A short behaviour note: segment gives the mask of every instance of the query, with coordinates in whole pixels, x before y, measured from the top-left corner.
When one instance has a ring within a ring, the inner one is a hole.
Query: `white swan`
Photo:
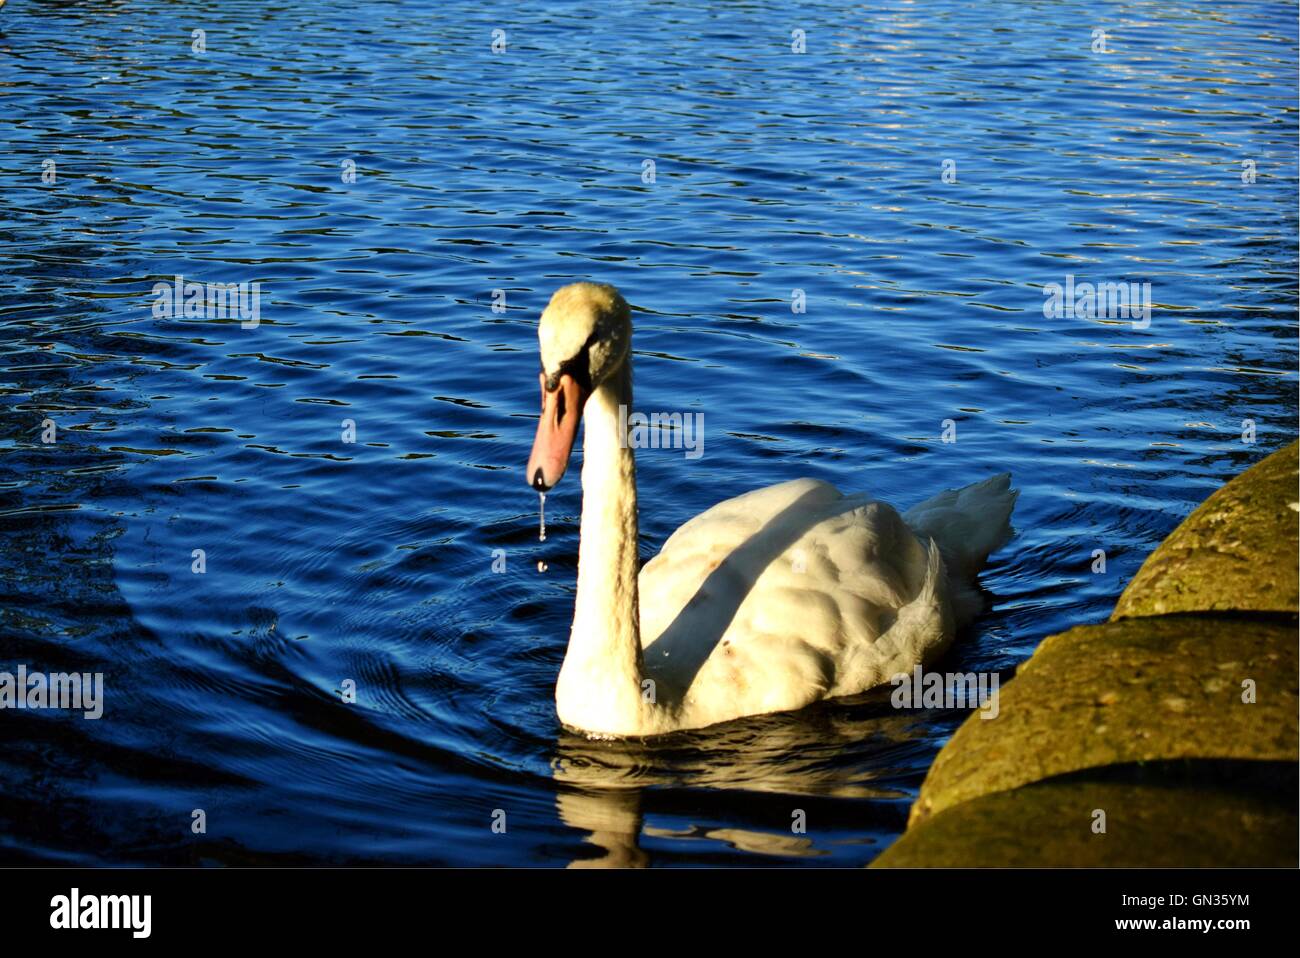
[[[630,311],[614,286],[578,282],[556,291],[539,324],[542,411],[527,471],[529,485],[542,492],[554,487],[564,473],[581,417],[586,416],[577,592],[571,635],[556,687],[557,713],[563,724],[594,736],[644,736],[706,726],[743,716],[797,709],[819,700],[859,693],[937,657],[983,605],[973,583],[988,554],[1010,536],[1009,518],[1017,495],[1005,474],[936,496],[903,514],[865,494],[844,496],[828,483],[804,478],[760,489],[720,503],[681,526],[638,574],[638,513],[634,453],[620,433],[619,406],[631,410]]]

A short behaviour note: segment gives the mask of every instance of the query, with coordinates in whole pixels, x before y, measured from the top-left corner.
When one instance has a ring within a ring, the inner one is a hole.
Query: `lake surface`
[[[20,863],[782,864],[865,865],[898,835],[929,763],[966,713],[894,710],[886,687],[855,700],[642,743],[589,742],[558,727],[552,697],[572,610],[580,501],[576,470],[549,497],[546,542],[523,473],[537,413],[536,319],[554,288],[580,278],[616,283],[634,305],[638,409],[704,413],[704,457],[653,449],[640,453],[642,555],[651,556],[679,524],[724,497],[806,474],[907,507],[935,492],[1009,469],[1021,491],[1014,538],[983,576],[993,604],[938,668],[1013,673],[1047,634],[1104,617],[1147,553],[1217,485],[1294,437],[1296,411],[1296,20],[1290,3],[766,3],[548,4],[12,2],[0,14],[0,349],[0,669],[103,672],[103,718],[53,711],[0,711],[0,862]],[[1044,315],[1044,286],[1074,282],[1151,283],[1150,320]],[[154,283],[260,283],[260,319],[154,315]]]

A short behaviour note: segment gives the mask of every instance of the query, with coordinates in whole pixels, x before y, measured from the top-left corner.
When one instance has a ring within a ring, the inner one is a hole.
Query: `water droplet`
[[[547,571],[547,565],[543,560],[538,560],[537,567],[538,572],[543,572]]]
[[[546,496],[544,492],[539,492],[539,541],[546,541],[545,505]]]

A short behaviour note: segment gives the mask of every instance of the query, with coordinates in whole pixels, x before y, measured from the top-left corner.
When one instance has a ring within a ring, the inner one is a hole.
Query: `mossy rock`
[[[1187,615],[1137,619],[1077,628],[1048,638],[999,693],[997,718],[985,719],[976,711],[937,755],[911,811],[912,824],[966,801],[1079,770],[1124,763],[1191,758],[1297,761],[1297,631],[1294,623],[1232,617]],[[1244,703],[1248,681],[1253,684],[1254,703]]]
[[[1254,784],[1249,790],[1213,784],[1191,784],[1184,780],[1159,781],[1160,776],[1136,776],[1137,780],[1089,780],[1074,776],[987,795],[956,805],[912,827],[873,862],[873,867],[1296,867],[1299,856],[1294,769],[1290,767],[1290,787],[1272,791]],[[1268,763],[1245,763],[1276,768]],[[1226,763],[1238,770],[1242,763]]]
[[[1297,612],[1300,602],[1298,525],[1297,504],[1297,443],[1292,443],[1239,475],[1209,497],[1149,556],[1117,602],[1112,619],[1200,611]]]

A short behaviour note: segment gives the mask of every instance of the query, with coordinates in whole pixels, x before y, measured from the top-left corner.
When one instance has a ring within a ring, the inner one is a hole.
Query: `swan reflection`
[[[754,717],[707,729],[642,740],[595,740],[563,730],[550,764],[557,785],[556,804],[560,819],[600,853],[576,855],[569,867],[644,867],[654,863],[656,853],[641,847],[645,838],[661,849],[665,842],[712,843],[720,856],[757,855],[796,862],[826,858],[838,844],[873,841],[872,834],[905,814],[935,728],[918,712],[899,712],[890,707],[888,693],[880,689],[847,702],[818,706],[801,712]]]

